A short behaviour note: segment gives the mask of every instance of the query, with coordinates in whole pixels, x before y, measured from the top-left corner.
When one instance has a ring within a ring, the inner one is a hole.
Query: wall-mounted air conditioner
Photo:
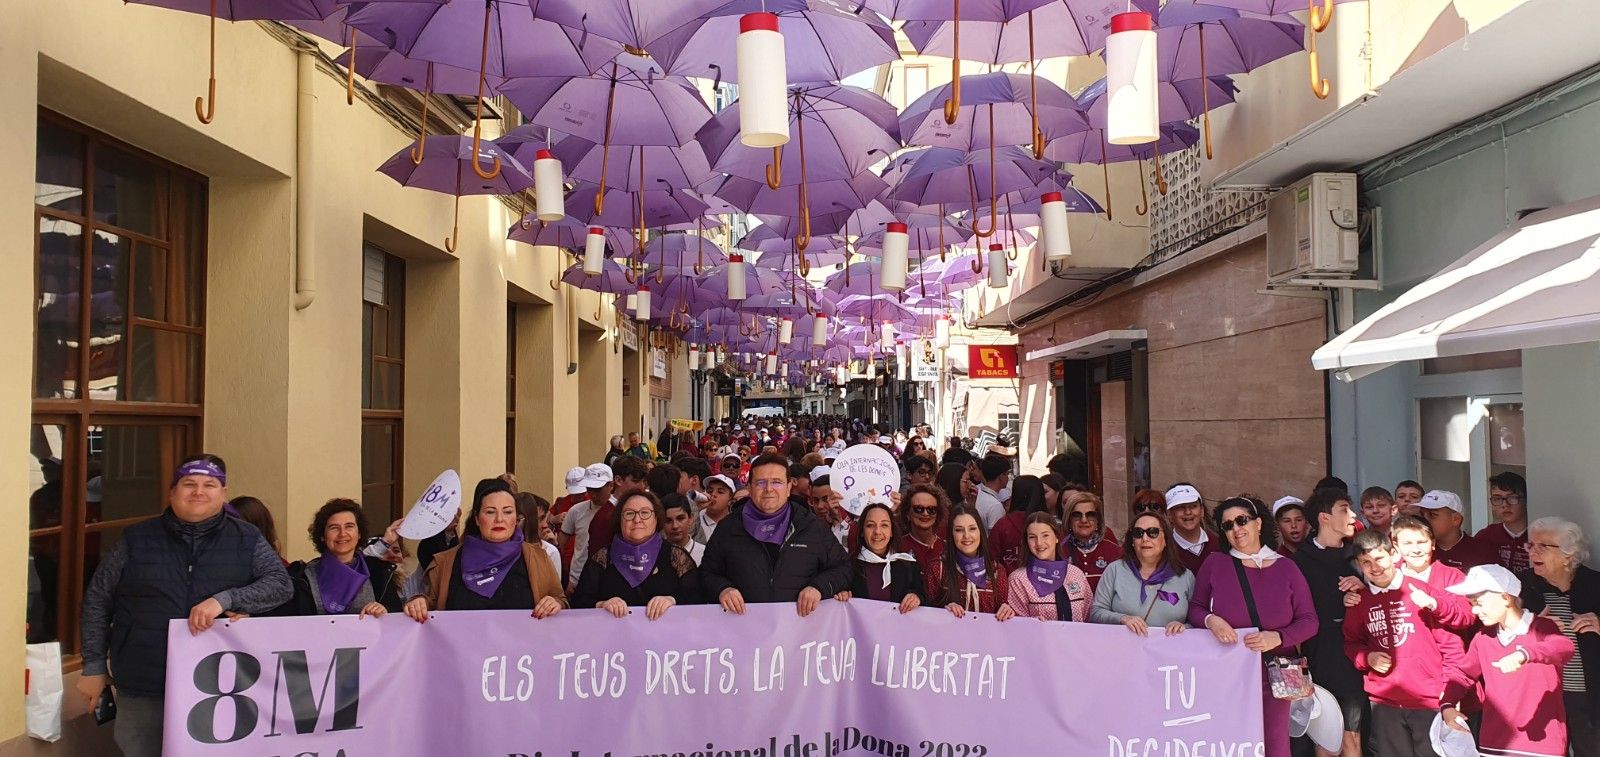
[[[1315,173],[1280,191],[1268,200],[1267,221],[1267,277],[1269,286],[1294,280],[1350,278],[1359,268],[1359,250],[1357,199],[1357,177],[1348,173]]]

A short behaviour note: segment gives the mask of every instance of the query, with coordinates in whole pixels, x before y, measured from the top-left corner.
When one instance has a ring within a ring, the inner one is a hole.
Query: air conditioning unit
[[[1347,173],[1315,173],[1280,191],[1268,200],[1267,221],[1267,276],[1269,285],[1287,282],[1292,279],[1339,279],[1351,277],[1358,270],[1359,252],[1357,202],[1357,176]]]

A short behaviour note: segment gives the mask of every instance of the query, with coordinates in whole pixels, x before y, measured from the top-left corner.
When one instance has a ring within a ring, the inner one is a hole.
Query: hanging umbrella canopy
[[[777,153],[778,186],[847,178],[866,172],[873,164],[887,158],[901,146],[894,106],[875,94],[859,87],[833,84],[791,85],[788,98],[791,140],[780,148],[751,148],[739,141],[740,104],[737,100],[706,123],[697,137],[716,171],[744,178],[765,181],[771,176],[768,167]]]
[[[735,11],[721,9],[729,0],[516,0],[531,8],[534,16],[552,21],[585,34],[592,34],[617,41],[631,48],[633,52],[655,51],[659,46],[657,41],[701,17],[716,15]]]
[[[726,253],[715,242],[697,234],[675,232],[656,236],[648,241],[642,261],[644,265],[674,270],[695,270],[702,273],[706,270],[727,263]]]
[[[1160,78],[1169,81],[1248,73],[1266,64],[1304,49],[1304,28],[1297,22],[1268,20],[1243,16],[1234,10],[1216,5],[1200,4],[1192,0],[1169,0],[1157,18],[1157,65]],[[1301,3],[1298,9],[1305,10],[1307,4]]]
[[[705,181],[712,175],[702,151],[694,141],[682,146],[620,146],[610,150],[611,155],[600,145],[578,137],[567,137],[558,141],[551,150],[570,179],[603,185],[607,188],[629,193],[644,190],[689,189]],[[601,183],[602,167],[605,171],[605,181]]]
[[[738,241],[736,246],[741,249],[764,253],[779,254],[791,254],[797,251],[794,239],[782,236],[772,227],[763,225],[753,229]],[[818,253],[842,249],[847,244],[842,234],[829,234],[813,237],[805,252],[810,253]]]
[[[828,276],[823,286],[837,295],[875,295],[880,293],[877,283],[881,280],[881,263],[873,259],[850,263],[842,270]]]
[[[621,43],[595,35],[586,35],[552,22],[535,18],[525,2],[510,0],[484,0],[480,2],[458,0],[440,4],[429,2],[368,2],[352,5],[345,22],[364,36],[416,60],[427,61],[483,72],[488,76],[503,78],[534,76],[586,75],[621,52]],[[487,46],[483,45],[486,13],[488,17]]]
[[[989,151],[966,152],[945,148],[930,148],[913,153],[897,184],[889,190],[889,199],[914,202],[921,205],[944,203],[953,205],[986,201],[1001,194],[1035,187],[1051,178],[1063,183],[1071,179],[1053,163],[1034,159],[1028,151],[1012,144],[995,149],[992,162]]]
[[[909,216],[908,227],[909,249],[913,251],[938,251],[941,245],[959,244],[970,238],[973,233],[969,228],[947,219],[942,219],[930,216]],[[881,255],[882,243],[885,231],[882,227],[865,234],[857,240],[855,248],[858,253]]]
[[[478,89],[478,70],[410,58],[396,50],[380,44],[364,44],[348,49],[335,60],[336,65],[348,69],[353,63],[357,74],[371,81],[408,88],[419,92],[466,96],[472,96]],[[498,88],[505,80],[497,75],[485,75],[485,86],[490,89]]]
[[[524,124],[508,131],[492,141],[508,151],[525,167],[532,166],[539,150],[550,149],[550,137],[555,136],[550,129],[532,124]]]
[[[725,309],[729,303],[726,298],[705,288],[705,277],[695,275],[691,269],[665,269],[648,277],[648,284],[664,311],[685,313],[697,317],[717,309]]]
[[[747,212],[776,214],[794,211],[800,204],[800,184],[771,189],[764,182],[736,176],[726,176],[713,179],[701,186],[702,190],[711,192]],[[849,210],[861,208],[888,191],[888,184],[868,171],[842,180],[810,182],[807,188],[811,207],[838,207]]]
[[[1014,225],[1018,227],[1036,227],[1042,225],[1039,215],[1042,195],[1049,192],[1060,192],[1068,213],[1100,213],[1105,211],[1096,200],[1072,184],[1047,180],[1035,187],[1005,194],[1001,199],[998,212],[1008,215]],[[989,207],[979,207],[978,215],[980,219],[989,217]]]
[[[1200,4],[1228,8],[1263,17],[1288,17],[1291,13],[1308,11],[1308,3],[1304,0],[1200,0]],[[1311,0],[1310,7],[1314,31],[1321,31],[1326,25],[1325,20],[1331,19],[1333,4],[1349,2],[1353,0]]]
[[[528,213],[508,230],[507,239],[537,246],[553,246],[571,250],[578,250],[584,248],[590,226],[571,216],[564,216],[561,220],[550,222],[539,222],[532,213]],[[624,229],[612,227],[602,227],[609,251],[617,257],[633,257],[637,243],[633,234]]]
[[[753,214],[762,224],[755,228],[768,227],[773,235],[786,239],[795,239],[801,231],[799,221],[795,216],[778,214]],[[835,213],[812,214],[810,227],[816,235],[828,235],[840,233],[850,215],[850,211],[842,211]],[[735,209],[734,212],[743,212]]]
[[[628,192],[607,188],[604,194],[606,198],[603,212],[594,214],[595,197],[600,191],[597,185],[581,181],[567,197],[565,205],[567,215],[577,218],[589,218],[596,225],[626,228],[655,228],[674,224],[691,223],[707,211],[707,206],[692,193],[682,190],[648,190],[641,192]],[[643,218],[639,216],[637,205],[642,202],[644,206]]]
[[[1200,117],[1211,109],[1234,102],[1238,88],[1228,76],[1213,76],[1206,78],[1196,78],[1177,81],[1158,81],[1158,123],[1186,122]],[[1088,86],[1080,95],[1090,125],[1097,129],[1105,129],[1107,125],[1108,98],[1104,97],[1107,81],[1102,78]]]
[[[846,296],[839,301],[838,314],[842,317],[856,317],[867,323],[895,322],[908,321],[915,317],[915,313],[900,304],[893,295],[881,294],[863,295],[856,294]]]
[[[961,59],[993,65],[1023,63],[1048,58],[1087,55],[1104,47],[1113,13],[1106,12],[1109,5],[1119,12],[1126,6],[1104,0],[1050,0],[1038,7],[1006,21],[983,20],[970,16],[966,7],[962,7],[963,21],[919,20],[906,22],[904,32],[921,55],[955,57],[958,27]],[[1154,14],[1160,0],[1134,0],[1133,9]]]
[[[1161,138],[1156,142],[1139,145],[1112,145],[1106,142],[1102,130],[1093,130],[1069,135],[1050,142],[1046,148],[1046,158],[1067,164],[1104,163],[1129,161],[1141,159],[1149,160],[1161,155],[1175,153],[1193,146],[1200,140],[1199,130],[1182,122],[1160,125]]]
[[[625,295],[635,292],[639,285],[630,281],[628,275],[620,265],[611,259],[604,261],[602,273],[590,275],[584,272],[582,263],[575,263],[566,269],[561,276],[561,282],[579,288],[604,293]]]
[[[654,61],[629,54],[621,54],[593,74],[524,76],[507,81],[499,90],[533,123],[600,144],[678,146],[690,141],[712,115],[696,88],[685,78],[665,75]]]
[[[733,42],[740,32],[740,15],[764,11],[778,15],[778,30],[784,40],[786,73],[790,82],[829,82],[843,80],[851,75],[899,59],[893,28],[876,13],[857,2],[847,3],[836,0],[736,0],[718,9],[719,16],[700,18],[657,41],[650,51],[669,71],[678,74],[735,83],[739,82]]]
[[[782,251],[761,252],[753,265],[777,272],[793,272],[799,264],[797,253]],[[821,251],[809,249],[804,254],[808,269],[814,269],[821,266],[830,266],[842,264],[845,260],[845,249],[841,246],[836,249]],[[819,238],[819,241],[831,238]]]
[[[947,20],[955,18],[957,9],[950,0],[866,0],[865,5],[891,19],[906,21],[923,20]],[[1011,20],[1056,0],[967,0],[959,5],[959,19],[1001,22]]]
[[[968,151],[995,145],[1029,144],[1034,141],[1033,118],[1037,115],[1040,133],[1048,140],[1085,130],[1088,126],[1077,101],[1059,86],[1046,80],[1031,81],[1028,75],[997,72],[961,77],[961,104],[954,124],[946,122],[942,104],[952,96],[952,85],[948,84],[929,90],[907,107],[899,116],[900,132],[907,144],[953,148]]]
[[[492,194],[499,195],[515,194],[533,186],[532,176],[508,153],[491,142],[474,143],[478,141],[467,136],[437,136],[425,143],[414,143],[392,156],[378,170],[405,186],[418,187],[455,196],[455,229],[445,243],[446,249],[454,253],[459,225],[459,197],[466,195]],[[494,176],[484,177],[478,170],[479,160],[500,164],[501,168]]]
[[[748,265],[742,267],[745,284],[746,299],[777,288],[781,286],[776,274],[772,271]],[[721,297],[726,300],[728,295],[729,265],[724,265],[712,269],[700,278],[701,285],[704,289]]]

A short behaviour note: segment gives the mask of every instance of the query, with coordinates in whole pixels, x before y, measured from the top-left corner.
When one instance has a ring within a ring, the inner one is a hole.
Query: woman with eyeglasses
[[[851,589],[835,594],[835,600],[844,601],[857,597],[897,603],[902,614],[921,606],[925,583],[916,559],[908,553],[890,551],[898,535],[893,513],[887,504],[875,501],[864,508],[851,535],[850,548],[856,555]]]
[[[613,537],[610,544],[595,551],[580,578],[572,599],[573,607],[603,609],[618,618],[626,617],[630,607],[644,607],[648,620],[658,620],[672,605],[697,603],[702,593],[695,561],[685,549],[666,542],[660,532],[665,519],[661,501],[650,491],[637,491],[626,496],[613,510]]]
[[[937,598],[957,618],[963,617],[966,612],[993,613],[999,622],[1015,617],[1016,611],[1007,603],[1008,587],[1008,571],[989,552],[985,532],[976,509],[960,506],[952,510],[946,532],[946,550],[941,561],[935,564],[931,584],[937,587],[936,593],[929,595]]]
[[[904,500],[903,511],[908,528],[906,533],[897,543],[899,549],[912,555],[920,567],[924,580],[924,597],[937,597],[939,587],[936,568],[943,558],[946,550],[944,537],[940,535],[945,526],[950,504],[941,489],[927,485],[913,485],[907,492]]]
[[[1225,536],[1231,551],[1208,554],[1198,573],[1188,613],[1190,625],[1207,628],[1220,644],[1230,645],[1241,642],[1250,650],[1262,653],[1264,657],[1287,656],[1300,644],[1312,638],[1320,627],[1307,583],[1297,566],[1274,550],[1275,538],[1264,502],[1240,496],[1221,501],[1213,514],[1216,530]],[[1266,757],[1288,757],[1290,753],[1288,726],[1289,700],[1274,698],[1263,669],[1264,735]],[[1239,637],[1234,628],[1253,627],[1262,629]]]
[[[1138,636],[1146,636],[1150,627],[1163,628],[1168,636],[1179,634],[1187,628],[1188,612],[1195,581],[1194,573],[1185,569],[1178,557],[1175,544],[1171,538],[1171,526],[1161,513],[1145,512],[1136,517],[1123,540],[1124,558],[1115,561],[1107,567],[1098,585],[1090,615],[1091,622],[1103,624],[1122,624]]]
[[[1071,495],[1064,504],[1066,512],[1067,540],[1062,546],[1062,552],[1076,566],[1084,572],[1089,582],[1090,592],[1094,593],[1103,574],[1108,566],[1121,558],[1125,552],[1113,539],[1108,537],[1103,527],[1103,511],[1101,499],[1091,492],[1079,491]]]
[[[1027,517],[1025,525],[1026,557],[1022,569],[1011,572],[1008,579],[1007,603],[1017,615],[1036,618],[1042,621],[1056,620],[1082,622],[1087,620],[1091,596],[1085,574],[1068,560],[1059,559],[1060,525],[1049,513],[1037,511]]]
[[[1561,669],[1561,685],[1567,718],[1568,739],[1573,757],[1597,757],[1600,753],[1600,573],[1584,565],[1589,556],[1589,544],[1580,526],[1562,518],[1544,517],[1533,521],[1528,528],[1527,557],[1531,569],[1520,574],[1522,601],[1529,614],[1549,616],[1576,645],[1578,651]]]

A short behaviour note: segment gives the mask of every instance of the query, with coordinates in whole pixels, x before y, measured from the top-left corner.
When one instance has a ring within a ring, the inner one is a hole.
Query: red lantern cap
[[[730,263],[735,263],[733,262],[741,263],[743,262],[743,258],[742,254],[734,253],[730,253],[727,258]]]
[[[1114,15],[1111,20],[1111,34],[1132,31],[1153,31],[1153,21],[1150,14],[1140,11],[1134,11]]]
[[[755,12],[745,14],[740,17],[740,33],[760,30],[777,32],[779,23],[777,14],[767,12]]]
[[[588,232],[591,235],[603,235],[604,231],[604,227],[596,226],[590,226]]]
[[[554,157],[552,152],[547,149],[539,149],[536,153],[536,160],[553,159]]]
[[[991,252],[996,251],[1003,251],[1004,247],[1002,244],[996,243],[992,243],[989,245],[989,249]]]
[[[1048,192],[1041,195],[1041,203],[1058,202],[1063,202],[1063,196],[1061,192]]]
[[[888,232],[899,233],[907,233],[908,229],[907,224],[900,222],[889,222],[886,227]]]

